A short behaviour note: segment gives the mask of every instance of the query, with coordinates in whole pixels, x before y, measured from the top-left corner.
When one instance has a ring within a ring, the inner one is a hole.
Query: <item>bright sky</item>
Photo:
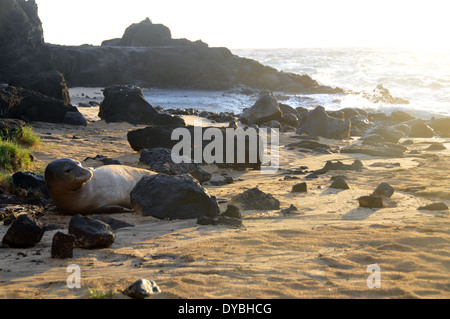
[[[186,38],[193,41],[200,39],[212,46],[224,46],[232,49],[239,48],[279,48],[312,47],[385,46],[414,46],[440,48],[450,48],[448,33],[450,29],[449,9],[450,1],[446,0],[230,0],[223,1],[211,0],[37,0],[39,11],[39,15],[43,24],[45,41],[49,43],[69,45],[91,44],[98,45],[104,40],[123,36],[125,28],[148,17],[155,23],[161,23],[170,28],[173,38]]]

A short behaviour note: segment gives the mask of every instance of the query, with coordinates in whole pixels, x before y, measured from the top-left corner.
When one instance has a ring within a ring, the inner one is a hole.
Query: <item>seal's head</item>
[[[45,174],[45,179],[48,190],[50,194],[57,192],[69,192],[78,190],[88,181],[92,178],[93,174],[91,170],[82,167],[80,162],[67,158],[62,158],[52,162],[46,167]]]

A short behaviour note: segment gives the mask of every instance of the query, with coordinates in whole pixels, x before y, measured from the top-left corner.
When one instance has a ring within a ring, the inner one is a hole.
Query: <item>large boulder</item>
[[[380,139],[375,139],[378,141],[383,142],[394,143],[398,143],[398,142],[404,135],[401,131],[395,128],[393,128],[387,125],[377,125],[367,130],[365,134],[359,139],[363,140],[374,141],[375,136],[376,137],[380,137]]]
[[[425,123],[423,122],[417,122],[419,123],[415,123],[411,126],[411,130],[409,136],[409,137],[416,138],[430,138],[434,136],[435,134],[434,130]]]
[[[170,138],[175,127],[157,126],[147,126],[149,127],[134,130],[130,130],[127,134],[127,138],[128,142],[133,150],[139,152],[144,149],[149,149],[162,147],[170,149],[178,142]]]
[[[143,177],[136,185],[130,194],[133,209],[141,213],[146,216],[152,216],[161,219],[186,219],[199,218],[204,216],[215,217],[220,213],[219,207],[216,198],[210,195],[207,190],[203,187],[189,175],[174,176],[162,174]]]
[[[1,117],[13,118],[22,120],[26,122],[34,121],[54,123],[64,123],[68,112],[76,113],[78,118],[82,118],[82,117],[77,108],[62,100],[58,100],[41,94],[37,92],[31,91],[26,89],[10,86],[0,91],[0,111]]]
[[[118,85],[103,89],[104,100],[100,104],[99,117],[107,122],[127,122],[132,124],[161,125],[176,125],[183,126],[185,125],[184,120],[178,117],[166,114],[163,114],[154,109],[151,104],[147,102],[142,91],[139,87],[128,85]]]
[[[196,141],[197,129],[200,127],[191,126],[181,127],[159,126],[150,126],[145,128],[129,131],[127,134],[127,139],[130,145],[134,150],[139,152],[144,149],[161,148],[159,147],[171,149],[177,144],[182,142],[187,142],[190,146],[189,150],[190,154],[183,153],[174,155],[187,156],[191,158],[195,152]],[[222,138],[222,156],[217,156],[213,162],[208,161],[202,156],[202,160],[197,162],[200,164],[215,164],[220,167],[238,169],[260,169],[262,162],[259,152],[261,145],[261,137],[258,130],[253,130],[254,136],[250,133],[246,135],[247,131],[237,132],[233,139],[234,143],[233,158],[229,161],[227,157],[227,140],[226,136],[227,132],[227,128],[214,128],[220,131]],[[209,146],[212,141],[203,138],[208,127],[202,127],[197,131],[201,132],[201,141],[202,155],[205,152],[205,148]],[[175,128],[184,130],[186,137],[182,136],[177,138],[172,139],[172,134]],[[241,149],[243,149],[243,160],[240,162],[238,156]],[[184,138],[189,139],[185,141]]]
[[[441,136],[444,137],[450,137],[450,117],[445,117],[443,118],[434,118],[429,121],[428,125],[437,133]]]
[[[322,106],[319,106],[314,109],[308,112],[302,119],[297,130],[297,134],[305,133],[311,136],[319,136],[327,138],[336,139],[340,139],[349,138],[350,134],[351,124],[349,120],[344,120],[332,117],[330,117]]]
[[[245,110],[239,119],[243,123],[251,125],[251,124],[255,124],[259,125],[269,121],[274,120],[280,121],[283,117],[283,115],[278,104],[278,101],[272,93],[265,93],[259,97],[252,107]]]

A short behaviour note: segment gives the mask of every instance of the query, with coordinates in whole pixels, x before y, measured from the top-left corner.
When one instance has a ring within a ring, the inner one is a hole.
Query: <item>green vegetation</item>
[[[0,133],[1,140],[0,141],[0,184],[9,182],[11,173],[18,171],[29,170],[34,171],[39,169],[38,165],[34,162],[34,159],[31,153],[31,149],[40,145],[41,141],[38,135],[37,136],[29,125],[21,128],[13,130],[1,130]]]
[[[23,170],[30,170],[33,166],[33,162],[31,152],[28,150],[23,148],[16,143],[11,141],[0,141],[0,164],[3,169],[7,171],[12,172]]]
[[[88,295],[89,299],[111,299],[114,295],[114,291],[110,290],[111,291],[99,291],[95,289],[88,289]]]
[[[12,130],[0,130],[0,136],[2,141],[10,141],[15,143],[20,144],[26,147],[33,147],[38,146],[41,142],[39,136],[35,134],[31,126],[26,126]]]

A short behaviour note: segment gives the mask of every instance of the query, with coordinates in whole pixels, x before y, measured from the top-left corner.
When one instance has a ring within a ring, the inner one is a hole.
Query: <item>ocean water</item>
[[[331,111],[347,107],[357,107],[372,111],[382,111],[389,113],[394,110],[404,110],[419,118],[425,118],[450,116],[450,52],[432,52],[425,49],[420,50],[369,48],[321,48],[315,49],[305,48],[295,49],[236,49],[231,51],[236,55],[253,59],[282,71],[309,75],[321,84],[342,88],[350,94],[317,94],[301,95],[277,94],[279,101],[295,107],[302,106],[310,109],[320,104]],[[241,94],[235,91],[201,91],[144,89],[144,94],[151,105],[169,108],[192,108],[217,112],[230,111],[237,114],[254,103],[257,96]],[[364,97],[364,93],[370,93],[380,84],[391,92],[391,96],[409,100],[409,105],[397,104],[375,103]]]

